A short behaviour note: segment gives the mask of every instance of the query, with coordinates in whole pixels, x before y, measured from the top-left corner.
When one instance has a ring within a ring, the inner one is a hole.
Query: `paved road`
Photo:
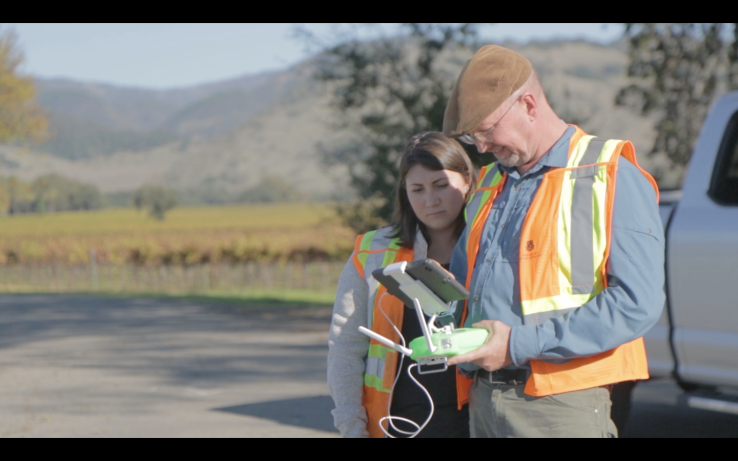
[[[329,309],[250,308],[221,304],[207,304],[176,300],[103,298],[40,295],[0,296],[0,437],[196,437],[335,437],[325,379]]]
[[[241,306],[161,299],[106,298],[39,295],[0,295],[0,437],[335,437],[325,379],[326,332],[331,309]],[[738,435],[738,417],[688,409],[678,404],[678,389],[669,382],[648,382],[636,388],[631,422],[624,435],[632,437],[729,437]]]
[[[672,381],[651,381],[639,383],[634,390],[631,416],[624,432],[623,436],[627,438],[640,437],[647,437],[712,438],[716,437],[725,438],[733,438],[738,437],[738,415],[726,414],[688,408],[684,402],[684,394]]]

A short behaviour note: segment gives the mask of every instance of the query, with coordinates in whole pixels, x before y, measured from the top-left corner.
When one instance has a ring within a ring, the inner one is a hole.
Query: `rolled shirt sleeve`
[[[510,343],[510,352],[514,363],[519,366],[532,359],[554,362],[601,353],[643,336],[659,319],[665,301],[664,284],[665,236],[659,215],[655,192],[649,182],[632,163],[621,157],[617,177],[613,214],[611,247],[607,268],[608,287],[584,305],[559,318],[550,319],[539,325],[519,325],[512,328]]]

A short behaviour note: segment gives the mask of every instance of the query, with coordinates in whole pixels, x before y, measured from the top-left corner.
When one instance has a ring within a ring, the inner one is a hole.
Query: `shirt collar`
[[[566,167],[568,161],[570,140],[576,130],[574,126],[570,125],[561,137],[538,162],[526,175],[535,173],[544,167]],[[515,177],[520,177],[515,167],[509,168],[499,164],[499,168],[504,172]]]
[[[422,232],[418,226],[416,230],[416,234],[414,248],[414,259],[416,260],[427,259],[428,244]]]

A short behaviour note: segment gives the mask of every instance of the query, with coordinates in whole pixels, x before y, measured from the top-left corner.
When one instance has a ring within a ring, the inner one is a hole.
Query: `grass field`
[[[159,221],[149,218],[145,211],[140,212],[134,209],[108,209],[86,212],[69,212],[42,214],[29,214],[0,218],[0,238],[79,236],[92,236],[104,234],[142,234],[195,231],[204,231],[286,229],[303,229],[307,227],[327,227],[339,226],[337,218],[330,204],[295,203],[289,204],[219,206],[184,208],[175,208],[167,214],[165,220]]]
[[[146,292],[113,292],[96,290],[73,290],[65,291],[53,290],[31,289],[8,290],[0,289],[0,293],[57,293],[120,297],[132,297],[177,298],[198,301],[212,301],[235,304],[287,306],[322,306],[334,304],[335,292],[304,290],[213,290],[198,293],[172,294],[152,291]]]
[[[119,265],[133,264],[142,266],[219,264],[223,263],[336,261],[345,260],[352,250],[354,233],[340,224],[330,204],[292,204],[226,206],[173,209],[162,222],[149,218],[145,213],[130,209],[114,209],[89,212],[70,212],[41,215],[22,215],[0,218],[0,265],[82,265],[91,263]]]
[[[335,297],[335,291],[328,292],[308,290],[253,290],[231,291],[217,291],[213,290],[203,294],[195,295],[177,296],[185,299],[202,300],[212,300],[223,302],[242,304],[245,303],[263,305],[329,305],[333,304]]]

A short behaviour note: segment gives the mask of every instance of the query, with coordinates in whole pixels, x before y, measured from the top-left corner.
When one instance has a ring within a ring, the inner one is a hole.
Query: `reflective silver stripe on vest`
[[[573,195],[571,219],[571,277],[573,294],[592,294],[594,287],[594,275],[596,268],[594,268],[593,225],[593,187],[598,168],[596,164],[606,140],[596,138],[591,140],[579,165],[593,165],[589,167],[579,168],[571,171],[571,177],[576,179]]]
[[[474,193],[466,207],[467,217],[467,221],[471,220],[473,221],[482,205],[482,199],[488,191],[479,191]],[[485,174],[485,175],[478,187],[479,188],[491,187],[493,181],[499,170],[496,162]],[[470,217],[469,213],[473,213]]]
[[[552,318],[557,318],[562,317],[572,311],[579,308],[577,307],[574,308],[564,309],[542,312],[523,316],[523,325],[538,325],[542,324],[548,320]]]
[[[487,187],[491,187],[494,179],[498,172],[499,172],[498,163],[494,163],[489,170],[485,172],[485,176],[482,183],[478,187],[486,188]]]
[[[378,357],[367,357],[366,360],[365,375],[375,375],[380,379],[384,379],[385,367],[385,361]]]
[[[375,299],[379,285],[378,281],[372,276],[372,272],[383,267],[382,265],[386,252],[368,253],[364,271],[364,276],[368,286],[367,323],[367,328],[372,329],[373,325]],[[388,247],[391,239],[390,236],[394,230],[390,227],[377,230],[370,245],[370,251],[375,251],[385,249]]]

